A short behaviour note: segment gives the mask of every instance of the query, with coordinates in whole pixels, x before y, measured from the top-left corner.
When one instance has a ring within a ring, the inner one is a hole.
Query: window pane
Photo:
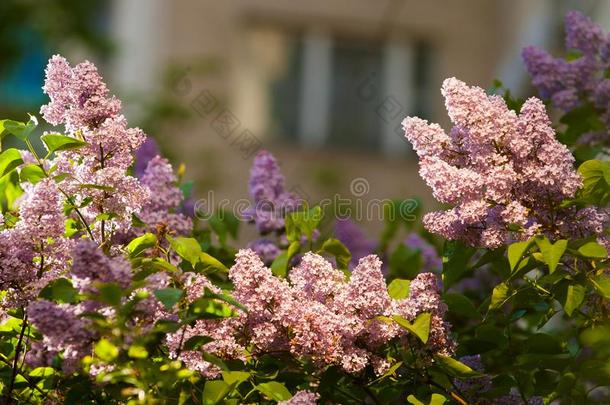
[[[363,100],[358,91],[362,83],[372,75],[379,76],[382,69],[382,57],[381,48],[378,43],[370,43],[361,41],[337,39],[334,44],[332,86],[330,109],[330,131],[327,141],[328,145],[344,148],[374,150],[380,147],[380,120],[375,111],[376,103],[369,100]],[[381,78],[377,78],[376,82],[381,83]]]

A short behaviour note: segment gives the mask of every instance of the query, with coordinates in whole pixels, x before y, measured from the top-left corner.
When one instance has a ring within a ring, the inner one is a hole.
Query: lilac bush
[[[94,65],[87,61],[71,67],[61,55],[50,58],[43,90],[51,101],[40,109],[44,120],[62,130],[39,135],[47,151],[42,155],[32,144],[38,121],[0,120],[0,137],[11,136],[26,149],[0,149],[0,384],[3,403],[217,404],[260,403],[301,404],[414,403],[533,404],[606,403],[610,397],[609,344],[608,208],[610,201],[610,167],[591,132],[607,134],[608,35],[581,14],[569,13],[566,19],[567,47],[579,53],[567,62],[530,47],[523,54],[540,96],[566,112],[557,123],[550,119],[543,101],[533,96],[523,102],[491,94],[450,77],[441,88],[453,126],[449,132],[416,116],[404,119],[405,134],[419,157],[420,174],[444,209],[424,215],[422,230],[410,215],[385,218],[385,228],[377,241],[350,219],[336,220],[332,232],[324,230],[328,213],[287,191],[279,163],[269,151],[260,151],[254,159],[248,186],[252,204],[242,219],[222,210],[203,221],[192,214],[189,187],[143,131],[130,127]],[[237,237],[241,220],[252,223],[260,235],[246,242]],[[590,145],[600,159],[584,159],[583,145]],[[404,201],[390,201],[383,211],[397,213]],[[583,127],[579,119],[583,114],[591,125]]]

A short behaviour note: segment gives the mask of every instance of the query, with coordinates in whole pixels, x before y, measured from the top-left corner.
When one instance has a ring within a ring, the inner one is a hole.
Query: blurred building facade
[[[101,64],[103,72],[112,79],[111,89],[126,102],[128,117],[132,122],[147,113],[145,103],[133,103],[129,100],[147,100],[166,90],[172,101],[188,111],[192,118],[162,128],[152,135],[187,165],[187,177],[196,180],[198,197],[207,197],[210,189],[218,200],[245,198],[248,172],[254,153],[260,148],[269,149],[279,158],[289,187],[312,201],[338,193],[350,198],[350,185],[354,179],[365,179],[370,187],[362,198],[406,198],[418,196],[429,206],[434,204],[428,191],[417,175],[417,166],[399,125],[406,115],[418,115],[449,127],[439,88],[444,78],[453,76],[486,89],[497,77],[512,89],[527,89],[527,79],[519,57],[521,47],[530,43],[552,49],[561,46],[561,19],[568,8],[581,9],[608,28],[610,21],[610,1],[530,0],[311,0],[304,2],[285,0],[116,0],[107,2],[108,22],[104,25],[117,47],[113,58]]]
[[[610,19],[610,2],[573,2],[546,0],[427,0],[311,0],[303,3],[287,0],[177,0],[121,0],[114,3],[115,31],[120,47],[114,70],[117,88],[150,91],[162,69],[172,64],[175,68],[172,90],[177,100],[191,110],[194,118],[183,126],[168,128],[159,138],[171,139],[170,145],[187,164],[188,174],[201,181],[202,187],[214,189],[220,199],[245,197],[247,173],[255,149],[267,148],[277,155],[291,187],[313,201],[338,191],[349,197],[349,186],[355,177],[366,179],[370,186],[366,198],[420,196],[427,205],[434,204],[417,174],[417,167],[399,124],[406,115],[418,115],[447,126],[448,122],[439,89],[443,79],[452,75],[471,84],[488,88],[495,78],[506,80],[506,86],[523,88],[527,78],[520,62],[520,48],[528,43],[553,48],[553,38],[562,38],[560,22],[567,8],[583,7],[607,24]]]

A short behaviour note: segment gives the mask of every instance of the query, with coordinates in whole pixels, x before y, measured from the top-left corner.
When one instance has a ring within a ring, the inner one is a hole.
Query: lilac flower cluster
[[[280,247],[289,245],[284,230],[286,214],[296,210],[302,205],[297,196],[285,190],[284,177],[274,156],[266,150],[262,150],[255,157],[251,168],[249,182],[249,193],[253,203],[244,213],[244,218],[254,223],[259,231],[264,237],[251,242],[246,246],[257,253],[265,263],[270,264],[281,252]],[[277,238],[273,238],[270,233],[274,232]]]
[[[197,335],[210,336],[217,340],[203,346],[204,350],[222,357],[243,358],[246,352],[256,355],[287,352],[298,358],[307,357],[320,366],[334,364],[351,373],[357,373],[371,364],[377,373],[382,373],[391,365],[375,355],[377,349],[393,338],[406,338],[406,332],[395,324],[382,321],[377,317],[399,315],[411,321],[420,313],[429,312],[432,316],[430,338],[424,349],[448,355],[453,353],[454,345],[448,334],[449,325],[442,320],[447,307],[441,302],[436,276],[429,273],[420,274],[412,282],[409,298],[395,301],[389,297],[381,270],[381,261],[375,256],[368,256],[360,260],[348,281],[343,273],[320,256],[312,253],[305,254],[300,263],[290,271],[288,280],[275,277],[253,250],[240,250],[236,257],[236,262],[228,274],[235,287],[233,296],[248,309],[246,313],[240,311],[236,317],[218,321],[201,320],[186,330],[186,337]],[[192,368],[213,377],[219,370],[202,359],[200,352],[182,351],[179,357]],[[168,338],[168,344],[174,353],[178,352],[181,332]],[[200,274],[194,284],[214,289]],[[199,286],[194,298],[203,290]]]
[[[92,63],[86,61],[73,68],[61,56],[53,56],[47,68],[44,89],[52,101],[40,110],[47,121],[55,125],[64,124],[67,136],[83,143],[79,148],[55,151],[55,160],[41,160],[32,153],[24,153],[24,162],[39,164],[48,172],[52,171],[53,178],[46,177],[34,184],[22,183],[24,193],[18,202],[18,219],[14,226],[3,225],[0,232],[0,289],[7,292],[2,301],[3,308],[27,307],[28,319],[43,334],[43,341],[34,343],[29,355],[32,364],[49,364],[54,356],[60,355],[66,369],[74,369],[82,357],[89,352],[93,335],[80,315],[84,312],[96,311],[112,317],[112,311],[100,303],[88,300],[75,304],[57,304],[43,300],[35,300],[42,288],[59,277],[68,277],[82,294],[96,293],[97,283],[115,282],[125,289],[131,284],[132,266],[124,256],[121,244],[114,236],[119,232],[129,235],[134,233],[131,216],[137,214],[147,221],[150,230],[162,222],[178,233],[190,233],[192,226],[191,219],[175,211],[182,202],[182,193],[175,184],[176,178],[168,161],[158,156],[149,160],[141,181],[126,174],[133,163],[133,152],[143,143],[145,136],[138,128],[128,128],[126,119],[120,113],[120,101],[108,95],[106,86]],[[67,218],[80,222],[83,230],[70,239],[65,235]],[[71,214],[65,215],[66,206],[70,207]]]
[[[157,226],[162,225],[166,227],[173,233],[181,235],[189,234],[193,226],[191,218],[178,211],[185,198],[182,192],[176,185],[177,179],[168,160],[157,155],[149,161],[141,177],[141,183],[148,188],[151,194],[152,198],[146,202],[139,213],[140,218],[148,225],[147,231],[154,231]]]
[[[610,57],[607,52],[610,47],[610,34],[605,34],[601,27],[579,12],[572,11],[567,13],[565,19],[566,41],[566,49],[579,52],[579,57],[573,60],[566,60],[562,58],[555,58],[543,50],[531,46],[524,48],[522,54],[525,65],[532,78],[533,84],[538,90],[542,98],[551,100],[554,105],[563,111],[569,111],[586,103],[590,103],[597,107],[601,112],[606,125],[610,125],[610,80],[605,73],[610,69]]]
[[[107,88],[94,65],[87,61],[72,68],[63,57],[56,55],[51,58],[47,67],[44,91],[49,95],[51,102],[41,108],[41,112],[46,120],[53,125],[65,124],[66,134],[87,143],[78,149],[57,152],[54,164],[58,166],[55,174],[65,177],[61,184],[62,189],[73,198],[73,204],[82,205],[81,213],[99,240],[105,239],[117,231],[129,228],[132,213],[139,211],[149,198],[148,190],[136,179],[125,174],[127,170],[133,163],[133,152],[145,141],[145,136],[139,128],[128,128],[126,118],[120,114],[120,102],[114,97],[109,97]],[[96,221],[99,215],[109,216],[108,220]]]
[[[54,355],[61,355],[63,369],[67,371],[74,371],[79,367],[81,358],[90,353],[95,336],[87,319],[80,316],[86,312],[97,312],[103,315],[112,315],[112,309],[96,301],[88,300],[75,304],[59,304],[44,300],[31,301],[28,307],[27,312],[31,322],[43,336],[43,340],[33,344],[33,350],[27,359],[31,366],[50,366]],[[71,258],[72,266],[67,274],[72,280],[75,287],[82,293],[92,293],[97,292],[96,283],[116,283],[125,289],[130,285],[132,272],[130,263],[121,255],[110,257],[94,242],[90,240],[81,240],[75,244]]]
[[[92,291],[94,282],[110,283],[111,282],[116,283],[125,288],[129,286],[131,280],[132,270],[129,261],[122,256],[110,257],[101,250],[94,241],[86,240],[82,240],[77,243],[73,251],[72,266],[69,273],[76,287],[83,291]]]
[[[91,345],[95,336],[87,320],[78,316],[83,312],[83,307],[65,304],[60,305],[46,300],[38,300],[30,303],[27,309],[29,319],[43,336],[43,341],[33,343],[33,351],[29,353],[25,360],[32,366],[45,366],[51,364],[52,356],[61,353],[63,358],[62,368],[67,372],[74,371],[78,368],[81,359],[91,351]]]
[[[299,207],[300,203],[295,195],[285,190],[284,177],[280,171],[279,166],[274,156],[266,150],[262,150],[256,155],[251,169],[249,183],[249,192],[252,199],[252,205],[246,213],[247,218],[253,221],[256,225],[258,230],[263,234],[283,229],[284,225],[284,217],[286,213],[294,211]]]
[[[451,240],[461,239],[474,246],[496,247],[507,243],[512,239],[526,239],[535,234],[544,233],[553,239],[568,236],[584,237],[598,234],[598,227],[586,227],[587,220],[576,225],[574,218],[582,216],[590,217],[599,215],[595,210],[579,211],[573,208],[562,209],[558,207],[564,199],[572,197],[582,184],[582,180],[573,167],[574,159],[567,148],[557,141],[543,104],[538,98],[530,98],[523,104],[520,114],[511,111],[500,96],[487,96],[479,87],[470,87],[455,78],[444,80],[442,90],[449,115],[454,126],[447,135],[440,126],[415,117],[408,117],[402,122],[405,133],[420,158],[420,175],[432,189],[434,196],[439,202],[454,205],[452,209],[426,214],[423,225],[430,231]]]
[[[149,162],[157,156],[161,156],[161,151],[160,153],[159,147],[154,139],[150,137],[148,137],[137,150],[135,153],[134,174],[138,179],[141,179],[145,172]]]
[[[63,237],[65,228],[64,223],[63,205],[55,182],[50,179],[45,179],[34,185],[24,185],[25,191],[19,205],[19,220],[13,228],[9,228],[0,232],[0,289],[8,292],[2,304],[6,307],[18,307],[26,305],[48,282],[62,273],[65,263],[69,256],[71,241]]]
[[[319,394],[315,393],[305,390],[301,390],[294,394],[294,396],[288,400],[278,402],[278,405],[315,405],[319,398]]]

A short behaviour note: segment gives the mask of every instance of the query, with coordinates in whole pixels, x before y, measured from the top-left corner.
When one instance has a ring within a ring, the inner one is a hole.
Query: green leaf
[[[201,264],[202,264],[207,268],[212,268],[224,273],[228,273],[228,268],[221,262],[212,256],[207,253],[203,252],[201,252],[199,259]]]
[[[147,358],[148,356],[148,352],[145,347],[138,345],[133,345],[129,347],[128,352],[128,356],[132,358],[141,359]]]
[[[572,316],[573,312],[578,309],[584,300],[586,292],[586,289],[583,285],[577,284],[564,283],[561,287],[558,299],[559,298],[565,311],[568,316]]]
[[[397,278],[410,279],[414,278],[419,273],[422,263],[421,253],[415,249],[410,249],[403,244],[399,244],[391,254],[388,260],[389,272],[390,276]]]
[[[481,316],[472,302],[469,298],[462,294],[454,293],[450,293],[443,296],[443,300],[447,305],[450,312],[469,318],[477,319],[481,319]]]
[[[155,290],[154,293],[155,297],[163,304],[166,309],[170,309],[179,301],[183,294],[182,290],[175,288],[165,288],[163,289]]]
[[[553,245],[546,237],[540,237],[535,239],[538,246],[542,254],[543,260],[547,265],[551,274],[555,271],[559,263],[561,258],[566,250],[568,241],[564,239],[556,241]]]
[[[398,300],[404,299],[409,296],[410,280],[399,279],[395,279],[388,285],[388,293],[391,298]]]
[[[4,120],[3,125],[4,129],[15,136],[20,140],[25,141],[37,126],[38,124],[37,120],[35,116],[30,115],[30,120],[26,123],[20,122],[12,120]]]
[[[583,176],[583,187],[580,193],[580,197],[577,201],[596,204],[597,205],[606,205],[610,197],[610,183],[607,181],[610,176],[610,162],[598,160],[589,160],[581,164],[577,171]]]
[[[351,260],[352,256],[350,252],[346,246],[337,239],[332,238],[325,241],[322,246],[320,253],[327,253],[335,257],[337,264],[339,268],[347,269]]]
[[[489,305],[489,310],[492,310],[498,308],[504,304],[508,298],[509,288],[508,284],[504,283],[500,283],[493,289],[490,306]]]
[[[441,355],[436,353],[434,356],[435,361],[446,371],[452,376],[459,378],[469,378],[481,376],[481,374],[472,369],[468,366],[459,361],[448,356]]]
[[[157,238],[154,234],[150,233],[145,233],[145,234],[134,239],[127,245],[127,250],[130,257],[136,257],[145,250],[156,245],[157,243]]]
[[[204,298],[213,298],[222,301],[242,310],[242,311],[247,312],[247,308],[239,302],[229,294],[225,292],[220,293],[216,293],[212,292],[209,288],[204,288]]]
[[[94,352],[100,359],[104,361],[109,362],[113,360],[118,357],[119,353],[119,349],[109,341],[103,338],[95,344]]]
[[[38,367],[29,372],[29,376],[32,377],[47,377],[55,374],[57,372],[51,367]]]
[[[600,274],[595,276],[590,279],[590,281],[596,290],[605,298],[610,300],[610,277],[604,274]]]
[[[437,393],[433,393],[431,396],[431,399],[429,405],[443,405],[446,401],[447,403],[447,398],[442,395]]]
[[[189,351],[197,350],[202,346],[214,340],[211,337],[207,336],[198,335],[190,338],[184,343],[183,349]]]
[[[234,384],[237,386],[242,382],[243,382],[249,379],[251,375],[251,373],[242,371],[223,371],[222,374],[223,379],[226,383],[231,385]]]
[[[292,395],[284,385],[284,384],[274,381],[259,384],[254,387],[255,389],[271,399],[277,401],[285,401],[291,399]]]
[[[416,335],[424,344],[428,341],[430,329],[431,315],[430,313],[422,313],[417,316],[413,322],[411,322],[404,318],[400,316],[396,315],[392,317],[395,322],[404,329]]]
[[[469,271],[468,263],[476,251],[475,249],[457,241],[447,241],[444,246],[442,259],[443,263],[442,275],[443,281],[443,285],[446,290],[460,280],[465,273]]]
[[[52,301],[60,303],[75,303],[77,299],[78,295],[78,290],[75,289],[72,284],[68,279],[64,278],[60,278],[51,282],[44,287],[41,291],[39,295],[42,298]]]
[[[308,210],[301,210],[290,213],[285,217],[286,231],[287,237],[290,242],[300,241],[301,236],[306,236],[310,242],[313,238],[313,233],[317,227],[322,217],[322,212],[321,207],[317,206]]]
[[[410,404],[415,405],[426,405],[425,403],[416,398],[413,394],[409,394],[407,398],[407,400]]]
[[[527,241],[517,242],[512,244],[508,246],[507,253],[511,271],[515,271],[518,265],[521,261],[523,256],[532,244],[532,239]]]
[[[45,174],[41,167],[35,164],[28,164],[21,168],[19,173],[20,181],[23,182],[29,182],[35,184],[45,177]]]
[[[154,331],[156,332],[169,333],[173,333],[179,330],[181,326],[178,322],[174,321],[167,320],[161,319],[162,320],[158,320],[155,324]]]
[[[224,381],[220,380],[215,380],[213,381],[207,381],[204,386],[203,395],[202,400],[204,405],[214,405],[218,403],[223,399],[230,393],[233,388],[233,385],[228,384]]]
[[[0,154],[0,178],[7,174],[15,168],[23,163],[20,152],[16,149],[10,148],[1,153]]]
[[[64,135],[56,134],[47,134],[41,136],[41,139],[50,154],[57,151],[68,150],[79,148],[83,146],[87,145],[87,143],[72,137]]]
[[[287,252],[283,252],[277,256],[275,260],[272,263],[270,269],[274,275],[280,277],[285,278],[287,274],[288,261],[289,261]]]
[[[210,298],[199,298],[192,302],[189,306],[188,314],[194,319],[213,319],[230,317],[234,316],[234,311],[230,307],[223,303]]]
[[[583,256],[589,258],[606,258],[608,254],[604,246],[596,242],[592,241],[584,244],[577,249],[578,253]]]
[[[201,353],[201,354],[204,360],[212,364],[213,364],[222,370],[226,371],[228,368],[227,364],[220,358],[205,351]]]
[[[171,246],[176,252],[182,258],[190,263],[193,267],[198,263],[202,254],[201,246],[197,240],[193,238],[181,237],[173,238],[167,237],[169,241]]]
[[[97,286],[99,293],[98,299],[102,302],[108,304],[112,306],[117,306],[121,304],[121,300],[123,296],[124,289],[117,283],[111,282],[109,283],[99,283]]]

